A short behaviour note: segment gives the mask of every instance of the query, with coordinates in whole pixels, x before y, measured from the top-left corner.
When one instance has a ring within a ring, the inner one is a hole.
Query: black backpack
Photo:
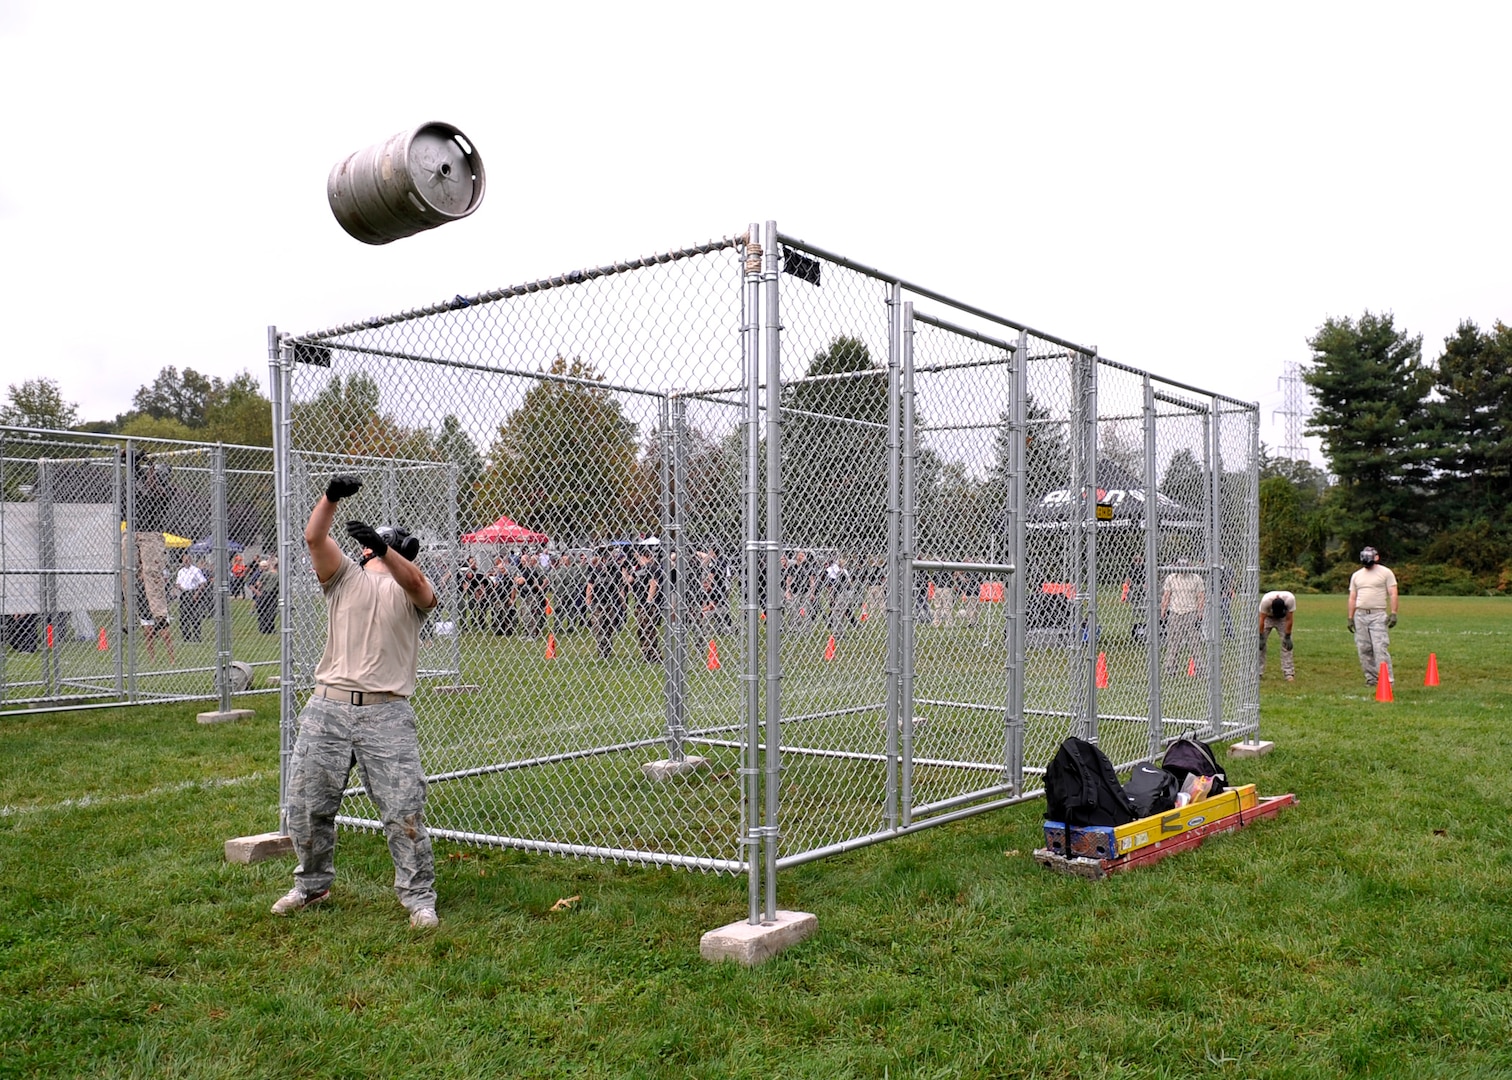
[[[1180,783],[1172,773],[1149,762],[1141,762],[1134,766],[1129,780],[1123,787],[1137,817],[1144,817],[1175,809],[1175,799],[1180,789]]]
[[[1183,735],[1168,746],[1161,767],[1175,778],[1178,788],[1190,774],[1214,777],[1210,794],[1220,794],[1229,783],[1226,773],[1209,744],[1200,741],[1189,735]]]
[[[1103,825],[1112,826],[1127,824],[1137,818],[1109,759],[1097,746],[1074,736],[1066,738],[1045,772],[1046,820],[1057,821],[1069,826]]]

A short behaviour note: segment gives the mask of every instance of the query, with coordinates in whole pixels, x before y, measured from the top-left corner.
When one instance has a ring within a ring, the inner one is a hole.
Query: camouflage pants
[[[1266,614],[1259,642],[1259,675],[1263,677],[1266,667],[1266,657],[1269,635],[1273,629],[1283,637],[1282,654],[1282,665],[1283,675],[1289,679],[1295,677],[1295,667],[1293,650],[1284,644],[1285,632],[1285,618],[1278,619]]]
[[[289,777],[288,826],[299,863],[295,869],[295,885],[308,896],[328,889],[334,879],[335,820],[353,763],[357,765],[364,787],[377,806],[395,869],[394,892],[407,910],[437,906],[432,845],[422,818],[426,786],[420,759],[413,708],[405,699],[361,707],[312,696],[300,715]]]
[[[1385,610],[1356,610],[1354,617],[1355,629],[1354,637],[1361,666],[1366,684],[1374,687],[1378,681],[1380,665],[1384,663],[1387,667],[1388,680],[1394,685],[1394,671],[1389,651],[1390,641]]]
[[[1206,657],[1202,635],[1202,614],[1197,612],[1181,613],[1171,611],[1166,629],[1167,641],[1163,669],[1165,674],[1186,673],[1189,669],[1199,674],[1205,672]]]

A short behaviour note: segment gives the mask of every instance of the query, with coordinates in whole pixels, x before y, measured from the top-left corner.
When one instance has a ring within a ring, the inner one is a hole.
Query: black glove
[[[1397,623],[1397,615],[1394,613],[1389,613],[1387,619],[1387,628],[1393,628]]]
[[[1350,633],[1355,633],[1355,623],[1352,618],[1347,621],[1347,627]]]
[[[1293,641],[1290,634],[1285,634],[1282,638],[1282,646],[1284,650],[1291,651],[1293,648]]]
[[[341,474],[331,478],[325,492],[325,497],[333,504],[337,503],[340,499],[352,496],[361,488],[362,482],[359,477],[348,474]]]
[[[383,557],[388,551],[388,545],[376,529],[362,521],[347,521],[346,530],[347,534],[361,546],[370,549],[374,557],[379,558]]]

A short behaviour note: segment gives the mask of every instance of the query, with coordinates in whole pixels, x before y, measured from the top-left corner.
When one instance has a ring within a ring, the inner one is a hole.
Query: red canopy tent
[[[549,540],[548,535],[525,528],[506,516],[501,516],[495,522],[476,531],[464,534],[460,538],[462,543],[520,544],[546,544]]]

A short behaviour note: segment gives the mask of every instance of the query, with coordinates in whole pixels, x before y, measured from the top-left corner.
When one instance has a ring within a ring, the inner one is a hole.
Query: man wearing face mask
[[[335,820],[353,762],[357,765],[364,788],[378,807],[395,870],[395,891],[416,929],[438,926],[432,846],[422,818],[426,788],[410,698],[416,685],[420,628],[438,600],[431,583],[413,562],[420,544],[402,529],[349,520],[345,531],[363,550],[360,564],[347,557],[330,534],[339,500],[357,493],[362,483],[356,476],[335,476],[311,512],[304,535],[329,610],[326,648],[315,670],[316,688],[301,714],[290,771],[288,825],[297,856],[294,888],[272,906],[273,913],[284,916],[327,899],[334,876]]]
[[[1391,665],[1389,631],[1397,623],[1398,587],[1393,571],[1379,564],[1379,553],[1372,547],[1366,546],[1360,553],[1362,568],[1351,575],[1347,609],[1347,624],[1354,637],[1366,685],[1376,687],[1381,664],[1385,664],[1389,681],[1394,685],[1394,670]]]

